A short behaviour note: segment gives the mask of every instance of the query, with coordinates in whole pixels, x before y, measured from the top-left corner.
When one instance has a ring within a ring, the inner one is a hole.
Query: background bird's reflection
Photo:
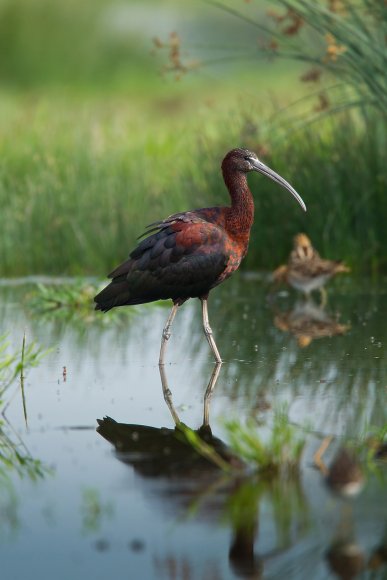
[[[295,337],[300,348],[304,348],[310,345],[313,340],[345,334],[350,329],[350,325],[341,323],[336,315],[332,315],[323,305],[318,305],[311,299],[296,303],[291,309],[283,312],[276,310],[274,317],[274,324],[279,330],[289,333]]]

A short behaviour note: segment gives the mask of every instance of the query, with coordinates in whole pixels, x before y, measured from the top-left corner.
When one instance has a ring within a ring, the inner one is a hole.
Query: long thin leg
[[[221,362],[217,362],[214,368],[208,385],[204,397],[204,405],[203,422],[203,426],[209,426],[209,410],[210,402],[214,388],[218,379],[218,378],[222,364]]]
[[[320,306],[324,309],[327,303],[327,299],[328,295],[327,296],[327,291],[324,287],[320,287],[320,291],[321,301]]]
[[[222,361],[221,357],[217,348],[209,322],[208,313],[207,299],[201,298],[202,305],[203,327],[205,335],[212,351],[214,356],[217,363],[221,363]]]
[[[159,365],[164,365],[164,358],[166,347],[167,342],[171,335],[171,328],[179,306],[176,302],[173,306],[164,328],[162,334],[162,338],[160,352],[159,361]]]
[[[325,436],[320,446],[313,456],[314,462],[315,464],[324,476],[326,476],[328,472],[328,470],[325,464],[322,459],[323,454],[325,453],[333,439],[333,436]]]
[[[172,398],[172,394],[169,388],[167,379],[165,371],[164,364],[160,364],[159,369],[162,385],[164,399],[168,407],[171,414],[176,425],[180,425],[180,420],[176,411],[173,404]]]

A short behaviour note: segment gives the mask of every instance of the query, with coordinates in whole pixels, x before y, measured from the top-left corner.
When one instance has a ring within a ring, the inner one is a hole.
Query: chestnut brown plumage
[[[202,303],[203,328],[215,358],[220,363],[221,358],[215,343],[208,319],[207,301],[210,290],[228,278],[239,266],[248,249],[249,238],[254,216],[253,198],[248,186],[246,176],[249,171],[256,171],[262,173],[290,191],[305,210],[305,204],[290,184],[260,161],[254,153],[245,149],[234,149],[225,156],[222,163],[223,178],[231,196],[231,206],[205,208],[174,214],[164,220],[155,222],[148,227],[147,236],[132,252],[129,258],[110,274],[111,283],[95,297],[96,309],[106,311],[118,306],[139,304],[164,299],[172,299],[173,307],[163,331],[159,363],[163,365],[166,343],[170,337],[172,323],[179,306],[190,298],[199,298]]]

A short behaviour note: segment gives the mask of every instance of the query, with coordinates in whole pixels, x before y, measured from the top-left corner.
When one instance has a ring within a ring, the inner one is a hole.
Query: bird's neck
[[[227,209],[226,220],[227,230],[236,235],[249,235],[254,219],[254,204],[252,195],[247,182],[246,174],[238,171],[231,171],[227,167],[223,169],[223,177],[231,198],[231,207]]]

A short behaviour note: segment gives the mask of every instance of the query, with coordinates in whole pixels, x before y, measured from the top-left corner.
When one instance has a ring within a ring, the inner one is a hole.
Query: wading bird
[[[224,281],[237,269],[247,252],[250,233],[254,217],[254,207],[253,198],[248,186],[246,176],[248,172],[255,171],[265,175],[289,191],[305,210],[305,205],[301,198],[288,182],[260,161],[254,152],[238,148],[227,153],[222,163],[223,178],[231,198],[231,206],[204,208],[171,215],[164,220],[151,223],[144,235],[148,235],[131,253],[129,259],[116,268],[109,276],[113,280],[95,298],[97,310],[107,311],[117,306],[138,304],[172,298],[173,306],[162,333],[159,363],[163,365],[166,345],[171,335],[171,328],[178,308],[189,298],[200,298],[202,306],[203,329],[216,361],[222,362],[209,323],[207,301],[210,290]]]
[[[305,234],[301,233],[295,236],[293,241],[294,247],[289,258],[288,264],[279,266],[273,273],[272,277],[274,282],[279,283],[287,283],[294,288],[303,292],[307,299],[313,290],[319,289],[321,294],[322,302],[324,305],[326,301],[326,293],[323,287],[328,280],[339,273],[346,273],[351,270],[340,261],[334,261],[321,258],[319,254],[314,248],[309,238]]]

